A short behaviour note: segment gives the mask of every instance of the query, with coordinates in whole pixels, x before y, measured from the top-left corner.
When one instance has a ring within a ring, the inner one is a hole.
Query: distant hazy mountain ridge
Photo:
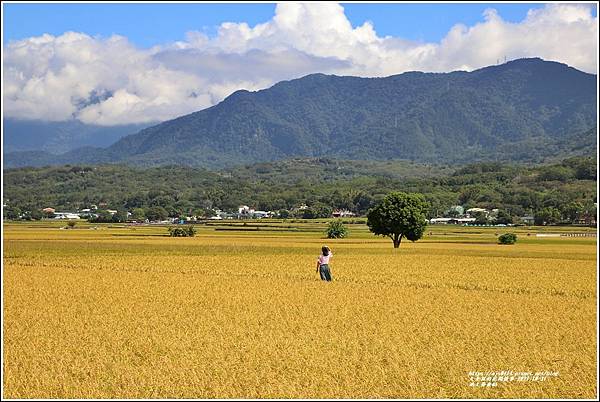
[[[73,120],[62,122],[52,122],[6,118],[4,122],[4,152],[43,151],[54,154],[61,154],[83,146],[106,147],[123,137],[137,132],[154,124],[135,124],[112,126],[103,126],[84,124],[77,120]]]

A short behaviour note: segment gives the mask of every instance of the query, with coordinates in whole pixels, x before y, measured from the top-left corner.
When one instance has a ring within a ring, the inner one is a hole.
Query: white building
[[[429,223],[434,224],[466,224],[475,222],[476,218],[433,218],[429,220]]]
[[[272,212],[268,211],[264,211],[256,210],[245,205],[238,207],[238,219],[251,218],[264,218],[272,216]]]
[[[352,217],[356,214],[348,210],[336,210],[332,212],[332,216],[335,217]]]
[[[471,215],[479,213],[482,213],[486,215],[486,217],[489,213],[489,211],[485,209],[481,208],[471,208],[466,211],[467,214]]]
[[[79,214],[75,213],[67,212],[54,212],[54,219],[81,219]]]
[[[251,215],[253,212],[254,214],[254,209],[251,208],[245,205],[243,205],[238,208],[238,214],[241,215]]]

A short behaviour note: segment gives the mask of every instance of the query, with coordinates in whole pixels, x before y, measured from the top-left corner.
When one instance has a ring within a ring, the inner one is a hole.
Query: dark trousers
[[[330,270],[328,264],[321,264],[319,270],[321,279],[323,280],[330,281],[332,280]]]

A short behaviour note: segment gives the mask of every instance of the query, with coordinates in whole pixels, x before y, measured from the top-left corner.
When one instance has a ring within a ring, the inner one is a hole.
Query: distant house
[[[535,221],[533,216],[523,216],[518,219],[523,223],[527,225],[533,225]]]
[[[55,209],[50,207],[42,209],[42,212],[49,214],[53,214],[55,213]]]
[[[238,219],[245,219],[253,217],[254,209],[249,207],[250,206],[243,205],[238,208]]]
[[[257,219],[271,217],[274,213],[270,211],[264,211],[256,210],[245,205],[243,205],[238,208],[238,214],[237,219],[259,218]]]
[[[455,224],[468,224],[472,223],[476,221],[476,218],[452,218],[450,222],[450,223]]]
[[[467,224],[472,223],[477,219],[473,218],[433,218],[429,220],[429,223],[434,224]]]
[[[81,219],[80,215],[76,213],[68,212],[54,212],[54,219]]]
[[[429,220],[430,225],[431,224],[448,224],[449,222],[452,218],[433,218]]]
[[[588,225],[596,225],[596,219],[594,215],[590,213],[586,212],[587,213],[583,213],[577,220],[578,225],[579,224]]]
[[[466,211],[466,212],[469,216],[473,216],[471,215],[481,213],[485,214],[485,216],[489,215],[489,211],[485,209],[481,208],[471,208]]]
[[[332,212],[332,216],[337,218],[344,217],[352,217],[356,215],[356,214],[348,210],[335,210]]]
[[[256,218],[266,218],[271,216],[272,212],[262,211],[254,211],[253,213],[253,217]]]
[[[215,211],[215,215],[214,215],[208,219],[216,220],[219,219],[219,220],[224,219],[234,219],[238,218],[239,214],[234,212],[235,213],[231,213],[218,209],[216,210]]]

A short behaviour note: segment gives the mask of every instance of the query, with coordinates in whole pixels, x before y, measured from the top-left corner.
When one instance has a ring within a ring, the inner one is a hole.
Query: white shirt
[[[329,259],[332,257],[333,253],[332,254],[331,250],[327,256],[321,255],[319,256],[318,261],[320,265],[328,264],[329,263]]]

